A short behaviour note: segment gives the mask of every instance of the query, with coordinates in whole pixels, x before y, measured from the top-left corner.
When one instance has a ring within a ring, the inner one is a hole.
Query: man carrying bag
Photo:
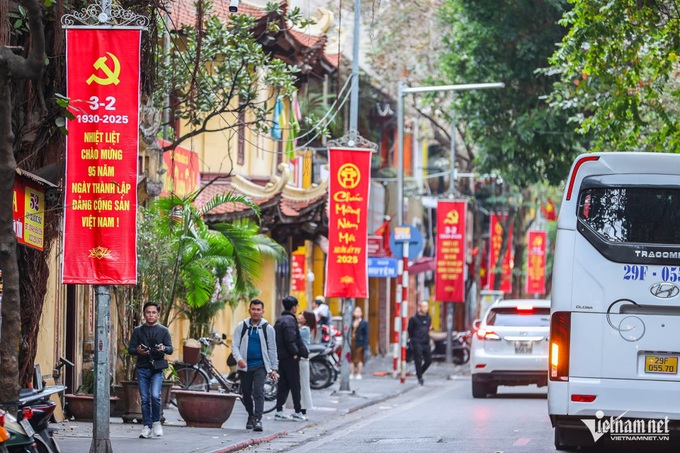
[[[166,327],[158,323],[159,305],[155,302],[146,302],[143,308],[145,323],[137,327],[133,331],[128,348],[129,355],[137,356],[136,367],[141,403],[142,417],[144,426],[139,438],[149,438],[153,436],[159,437],[163,435],[163,430],[160,422],[161,414],[161,393],[164,370],[169,366],[164,354],[172,354],[173,350],[171,338],[169,331]]]

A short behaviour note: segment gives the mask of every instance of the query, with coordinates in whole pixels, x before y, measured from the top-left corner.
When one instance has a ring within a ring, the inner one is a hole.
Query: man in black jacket
[[[279,376],[276,412],[273,420],[287,420],[302,421],[306,420],[306,416],[301,413],[301,396],[299,362],[300,357],[308,358],[308,351],[301,338],[296,315],[298,307],[298,300],[292,296],[287,296],[282,301],[284,309],[275,324],[276,340],[279,364]],[[295,413],[289,416],[282,412],[287,399],[289,390],[292,396]]]
[[[418,381],[421,386],[424,384],[423,376],[424,372],[428,369],[432,361],[432,357],[429,343],[430,341],[429,332],[431,328],[431,318],[428,312],[430,304],[426,301],[421,301],[418,306],[418,311],[414,316],[409,319],[408,330]]]
[[[161,416],[161,390],[164,370],[168,365],[164,355],[174,353],[169,330],[158,322],[159,312],[159,305],[155,302],[146,302],[143,307],[145,323],[137,327],[133,331],[128,348],[129,355],[137,356],[136,366],[141,403],[143,426],[141,438],[159,437],[163,435],[163,431],[160,420]]]

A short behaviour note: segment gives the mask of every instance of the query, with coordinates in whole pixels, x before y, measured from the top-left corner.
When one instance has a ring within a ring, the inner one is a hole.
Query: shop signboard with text
[[[465,259],[466,221],[467,203],[463,201],[451,201],[439,200],[437,206],[436,258],[435,275],[435,300],[449,302],[465,302]]]
[[[45,208],[45,190],[40,185],[20,176],[15,177],[13,200],[13,224],[18,243],[24,245],[32,247],[39,250],[44,250],[44,230]]]
[[[136,284],[136,245],[137,175],[139,132],[140,52],[141,30],[136,28],[87,28],[66,29],[67,94],[70,100],[69,108],[75,118],[68,121],[66,168],[63,270],[62,283],[83,284]]]
[[[367,228],[370,179],[370,164],[372,153],[370,149],[344,148],[330,148],[329,153],[329,216],[328,238],[329,242],[326,267],[325,297],[360,298],[368,297],[367,248]]]

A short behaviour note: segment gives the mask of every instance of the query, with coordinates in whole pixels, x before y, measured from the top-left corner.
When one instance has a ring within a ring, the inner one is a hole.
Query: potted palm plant
[[[154,299],[164,304],[161,313],[167,326],[176,315],[184,315],[189,319],[191,335],[197,337],[208,335],[216,314],[227,305],[254,294],[254,284],[261,276],[262,263],[265,258],[279,259],[285,256],[283,248],[270,238],[259,233],[258,223],[250,219],[240,219],[230,223],[221,223],[209,226],[203,220],[203,215],[223,203],[242,203],[248,205],[259,217],[259,207],[243,196],[231,193],[217,194],[199,207],[195,204],[197,192],[182,198],[172,195],[156,199],[145,213],[148,234],[152,236],[152,242],[165,248],[162,254],[155,256],[149,266],[165,265],[158,279],[145,274],[146,281],[141,280],[143,287],[155,288]],[[196,414],[205,414],[206,410],[193,410],[194,405],[205,408],[205,395],[191,395],[181,390],[175,390],[175,396],[182,401],[179,412],[189,426],[205,426],[203,421],[194,419]],[[228,398],[220,397],[215,394],[212,404],[220,407],[210,410],[224,415],[224,421],[229,417],[235,396]]]

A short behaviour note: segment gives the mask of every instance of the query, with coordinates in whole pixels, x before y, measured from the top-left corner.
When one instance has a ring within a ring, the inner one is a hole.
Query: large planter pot
[[[139,391],[138,381],[125,381],[121,382],[123,390],[124,410],[122,417],[124,423],[134,423],[132,422],[142,423],[141,402],[141,397]],[[164,381],[162,385],[161,398],[162,403],[161,412],[161,422],[165,422],[165,418],[163,414],[163,408],[169,403],[171,394],[172,383],[170,382]]]
[[[239,395],[230,393],[210,392],[193,391],[174,389],[173,393],[176,399],[179,413],[187,426],[194,427],[220,428],[228,419],[232,412],[235,402],[239,397]]]
[[[69,414],[74,417],[77,421],[92,422],[94,414],[94,395],[89,395],[67,394],[65,397]],[[109,397],[110,403],[110,415],[114,413],[115,406],[118,398],[114,396]]]
[[[113,417],[122,417],[125,411],[124,396],[124,390],[122,385],[113,385],[113,393],[118,399],[115,405],[114,412],[110,415]]]

